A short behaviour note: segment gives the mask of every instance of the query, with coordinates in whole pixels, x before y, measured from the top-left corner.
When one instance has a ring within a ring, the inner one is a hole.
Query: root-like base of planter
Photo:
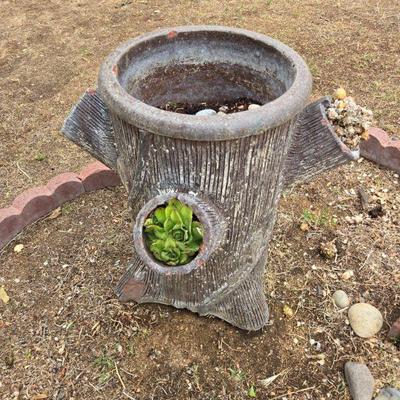
[[[252,274],[243,280],[234,290],[224,292],[223,289],[217,299],[206,299],[201,302],[189,302],[177,299],[176,292],[176,287],[172,286],[176,279],[171,281],[171,287],[163,288],[163,292],[160,291],[158,285],[151,281],[151,273],[147,273],[145,265],[138,266],[136,259],[130,266],[126,273],[122,277],[116,289],[117,296],[121,302],[133,301],[140,303],[158,303],[172,306],[182,309],[187,309],[202,316],[214,316],[220,318],[241,329],[251,331],[257,331],[267,324],[269,316],[269,312],[264,293],[262,274],[262,270],[256,267]],[[171,297],[167,296],[170,291]]]

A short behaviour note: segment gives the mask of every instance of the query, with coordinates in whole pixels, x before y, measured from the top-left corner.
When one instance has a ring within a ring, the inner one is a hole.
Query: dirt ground
[[[126,195],[121,188],[89,194],[63,206],[60,217],[43,220],[27,229],[0,254],[0,285],[5,287],[11,299],[7,305],[0,304],[0,399],[66,399],[194,399],[247,399],[252,385],[258,399],[350,399],[343,378],[343,364],[350,359],[367,363],[376,379],[376,389],[386,385],[400,386],[400,353],[398,347],[386,339],[389,324],[400,315],[400,202],[399,177],[364,160],[325,174],[284,194],[270,252],[265,284],[272,320],[261,333],[243,333],[223,322],[158,305],[120,305],[112,291],[132,254],[130,217],[126,209]],[[400,111],[400,3],[393,1],[282,1],[153,1],[108,0],[100,1],[0,1],[0,208],[9,204],[16,195],[27,188],[47,182],[53,175],[70,170],[77,171],[92,159],[62,137],[58,132],[69,110],[86,88],[95,86],[98,67],[106,55],[121,42],[146,31],[167,26],[204,23],[237,26],[268,34],[292,46],[307,60],[314,77],[313,98],[330,92],[341,84],[360,102],[374,111],[378,126],[399,137]],[[382,330],[374,339],[360,339],[351,332],[345,313],[332,304],[331,295],[337,288],[347,291],[353,303],[364,299],[380,309],[386,321]],[[357,193],[360,186],[371,195],[372,204],[382,203],[386,214],[375,219],[362,212]],[[321,242],[336,239],[338,254],[334,260],[324,260],[317,251]],[[289,305],[295,312],[293,318],[285,317],[282,306]],[[259,380],[278,374],[266,389]],[[350,224],[347,217],[363,214],[359,224]],[[307,233],[298,227],[305,219],[312,225]],[[344,281],[341,276],[346,269],[355,272],[352,278]],[[12,250],[17,242],[25,245],[19,255]],[[320,348],[310,344],[311,339],[320,343]]]

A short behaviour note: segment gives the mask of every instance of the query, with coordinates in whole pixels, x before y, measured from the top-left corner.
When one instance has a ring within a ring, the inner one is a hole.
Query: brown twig
[[[280,399],[284,397],[289,396],[303,392],[310,390],[316,389],[315,388],[315,386],[311,386],[313,387],[309,387],[295,391],[296,392],[288,392],[284,394],[274,397],[270,400],[273,400]]]

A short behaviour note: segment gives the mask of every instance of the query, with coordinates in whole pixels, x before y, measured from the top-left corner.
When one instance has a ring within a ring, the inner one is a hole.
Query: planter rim
[[[269,129],[279,126],[295,117],[306,105],[311,92],[312,78],[309,70],[305,62],[299,54],[289,47],[279,41],[262,34],[243,29],[209,25],[184,26],[162,29],[145,34],[130,40],[122,44],[106,58],[99,71],[98,84],[99,93],[111,111],[115,113],[123,120],[140,128],[160,135],[177,138],[203,141],[216,140],[227,140],[260,134]],[[191,32],[221,32],[244,36],[275,49],[290,61],[295,69],[295,75],[292,86],[279,97],[255,110],[247,111],[224,115],[200,116],[176,113],[162,110],[145,103],[130,95],[121,85],[117,76],[117,66],[119,62],[130,49],[146,41],[160,37],[174,37],[182,33]]]

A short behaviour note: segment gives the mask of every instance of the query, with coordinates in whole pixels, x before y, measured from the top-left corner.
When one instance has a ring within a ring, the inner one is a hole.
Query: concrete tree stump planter
[[[269,241],[275,221],[277,205],[283,188],[358,157],[336,137],[325,115],[324,99],[306,106],[311,90],[311,76],[305,63],[299,55],[284,44],[263,35],[248,31],[215,26],[191,26],[153,32],[125,43],[107,58],[100,70],[97,90],[87,91],[68,117],[62,130],[66,136],[118,173],[127,190],[134,223],[133,233],[134,255],[116,290],[121,301],[154,302],[185,308],[203,315],[217,316],[242,329],[258,330],[268,322],[268,309],[264,293],[264,273]],[[197,256],[187,264],[172,267],[155,260],[144,242],[143,224],[151,211],[175,197],[190,206],[204,228],[204,241]],[[165,111],[158,109],[168,102],[193,103],[230,100],[247,96],[263,105],[257,109],[228,115],[196,116]]]

